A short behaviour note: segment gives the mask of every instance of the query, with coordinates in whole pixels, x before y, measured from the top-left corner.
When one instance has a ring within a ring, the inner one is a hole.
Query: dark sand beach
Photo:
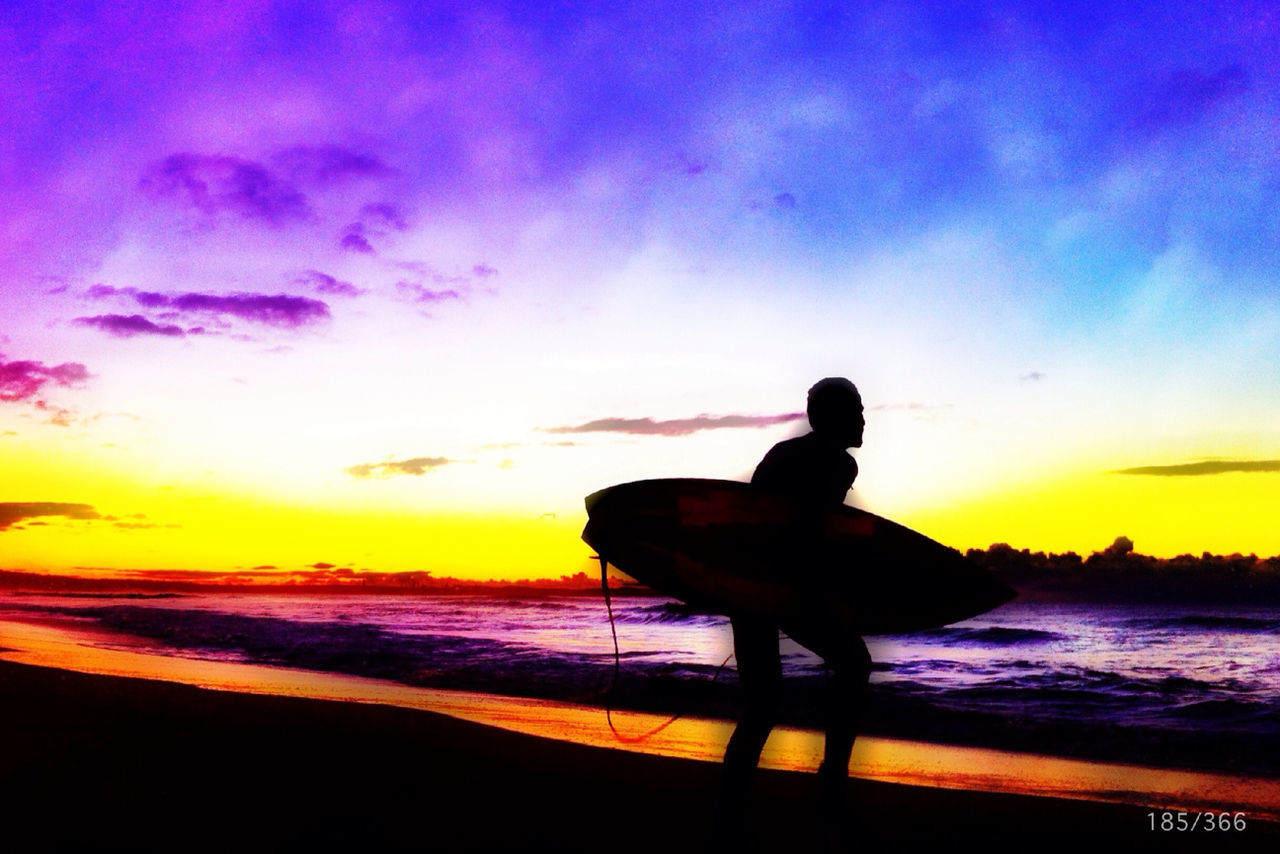
[[[7,850],[275,851],[280,850],[524,850],[536,845],[556,850],[639,851],[726,850],[712,818],[718,769],[714,764],[615,751],[522,735],[426,712],[378,705],[241,694],[144,679],[93,675],[0,661],[0,723],[6,760],[0,765],[0,804]],[[1081,801],[912,787],[851,779],[847,791],[856,838],[837,839],[835,850],[970,841],[1000,850],[1066,842],[1147,849],[1272,850],[1280,841],[1280,826],[1251,820],[1244,831],[1212,834],[1151,831],[1148,808]],[[813,817],[813,778],[793,772],[762,771],[750,836],[760,850],[816,850],[829,840]]]

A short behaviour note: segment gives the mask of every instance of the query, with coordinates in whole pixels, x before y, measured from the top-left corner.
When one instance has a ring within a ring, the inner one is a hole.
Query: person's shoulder
[[[853,458],[846,449],[826,441],[816,432],[809,433],[788,441],[793,444],[793,452],[803,454],[835,463],[853,462]]]
[[[781,455],[804,453],[809,452],[812,442],[810,438],[815,434],[810,433],[781,441],[772,446],[766,457],[776,454]]]
[[[796,443],[797,439],[789,439],[777,443],[771,447],[757,465],[752,475],[751,482],[758,485],[768,485],[773,483],[783,476],[794,467],[794,462],[799,455]]]
[[[773,445],[761,460],[760,466],[782,465],[786,466],[795,464],[799,461],[812,457],[814,449],[808,438],[809,434],[781,441]]]

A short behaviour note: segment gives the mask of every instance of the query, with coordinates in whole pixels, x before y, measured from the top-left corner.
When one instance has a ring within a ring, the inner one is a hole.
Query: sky
[[[954,546],[1090,552],[1125,534],[1144,553],[1280,553],[1275,516],[1280,484],[1280,61],[1280,15],[1271,3],[735,3],[244,2],[158,4],[115,1],[4,4],[0,30],[0,568],[85,573],[124,569],[287,570],[320,566],[484,578],[554,577],[590,568],[582,496],[610,484],[657,476],[746,479],[771,444],[804,431],[804,393],[819,377],[847,376],[861,388],[869,422],[850,501]]]

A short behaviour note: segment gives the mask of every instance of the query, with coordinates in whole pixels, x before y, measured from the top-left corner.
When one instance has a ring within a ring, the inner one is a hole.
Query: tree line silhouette
[[[1018,590],[1022,601],[1053,601],[1176,602],[1243,605],[1252,604],[1280,604],[1280,555],[1262,559],[1254,554],[1215,555],[1206,551],[1200,555],[1184,554],[1165,559],[1137,553],[1132,540],[1121,535],[1108,547],[1082,558],[1076,552],[1052,553],[1015,548],[1002,542],[983,550],[970,548],[965,555]]]

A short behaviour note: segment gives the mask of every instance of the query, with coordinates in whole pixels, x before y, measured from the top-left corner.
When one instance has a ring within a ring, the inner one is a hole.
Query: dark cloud
[[[394,475],[407,475],[420,476],[432,469],[461,461],[443,457],[420,457],[399,461],[391,461],[379,463],[366,463],[354,465],[343,470],[357,478],[386,477]]]
[[[89,375],[87,369],[80,363],[66,363],[56,366],[47,366],[37,361],[21,361],[5,362],[0,353],[0,401],[28,403],[48,417],[46,423],[64,427],[70,426],[75,414],[68,409],[51,404],[37,395],[51,382],[56,385],[67,386],[86,380]],[[17,435],[7,431],[4,435]]]
[[[122,289],[122,292],[131,292],[134,299],[137,303],[145,307],[161,307],[170,305],[170,297],[165,294],[154,292],[138,292],[131,289]]]
[[[229,156],[178,153],[170,156],[150,167],[141,179],[141,187],[153,197],[175,200],[209,216],[227,212],[249,219],[263,220],[276,225],[309,217],[309,208],[306,197],[289,182],[275,175],[261,164]]]
[[[325,562],[317,562],[307,566],[313,569],[324,570],[331,569],[338,566],[334,564]]]
[[[57,516],[79,520],[95,520],[103,517],[90,505],[75,503],[41,502],[0,502],[0,530],[5,530],[26,519]]]
[[[742,428],[757,428],[796,421],[805,418],[804,413],[788,413],[779,415],[761,416],[733,415],[719,416],[700,415],[692,418],[657,421],[651,418],[630,419],[626,418],[608,418],[595,420],[581,425],[543,428],[544,432],[560,434],[573,433],[605,432],[648,435],[681,436],[704,430]]]
[[[278,153],[273,159],[281,167],[300,179],[325,184],[354,177],[378,177],[390,174],[395,171],[377,157],[337,146],[297,146]]]
[[[398,281],[395,288],[404,298],[417,303],[433,303],[461,299],[462,295],[459,290],[453,288],[436,290],[430,289],[420,284],[406,281]],[[434,277],[444,281],[443,277]]]
[[[294,281],[300,284],[308,284],[318,293],[350,297],[361,296],[365,291],[348,281],[339,280],[332,276],[316,270],[305,270],[303,276]]]
[[[1218,103],[1249,91],[1250,85],[1244,69],[1237,65],[1230,65],[1208,74],[1196,69],[1179,69],[1152,88],[1148,95],[1148,102],[1140,111],[1135,121],[1138,127],[1151,130],[1191,123]]]
[[[347,228],[339,242],[340,248],[346,251],[359,252],[363,254],[374,254],[375,250],[364,235],[364,229],[361,223],[352,223]]]
[[[176,294],[142,291],[132,288],[115,288],[104,285],[95,285],[84,294],[90,298],[126,297],[144,308],[163,308],[171,310],[161,315],[162,319],[183,319],[184,315],[195,314],[221,320],[228,316],[256,323],[283,328],[295,328],[330,318],[328,304],[319,300],[285,294],[269,294],[240,292],[228,294],[189,292]],[[205,329],[198,327],[184,330],[173,325],[161,326],[140,315],[127,316],[112,314],[75,320],[78,324],[96,326],[122,338],[145,334],[173,336],[204,333]],[[317,272],[336,287],[345,284]]]
[[[254,570],[274,570],[278,568],[276,565],[267,565],[258,565],[251,568]]]
[[[150,335],[168,337],[183,337],[188,333],[178,326],[169,324],[159,325],[140,315],[105,314],[88,317],[75,318],[74,324],[98,328],[114,337],[129,338],[144,335]]]
[[[790,193],[783,193],[775,196],[773,200],[775,206],[784,209],[794,209],[797,203],[794,195]]]
[[[25,360],[5,362],[0,353],[0,401],[31,401],[49,383],[65,387],[88,380],[89,374],[87,368],[81,363],[65,363],[54,366],[48,366],[38,361]]]
[[[1019,380],[1024,381],[1031,381],[1033,382],[1045,379],[1046,375],[1039,371],[1032,371],[1019,377]]]
[[[1193,476],[1210,475],[1234,472],[1280,472],[1280,460],[1211,460],[1191,463],[1157,466],[1142,466],[1123,469],[1109,472],[1115,474],[1169,476]]]
[[[169,297],[168,305],[186,312],[206,312],[217,315],[230,315],[241,319],[276,327],[295,328],[330,318],[327,304],[319,300],[284,294],[235,293],[224,295],[197,293],[186,293]]]
[[[376,227],[381,227],[403,232],[407,227],[407,222],[399,208],[389,203],[371,203],[363,206],[360,210],[360,216],[369,223]]]

